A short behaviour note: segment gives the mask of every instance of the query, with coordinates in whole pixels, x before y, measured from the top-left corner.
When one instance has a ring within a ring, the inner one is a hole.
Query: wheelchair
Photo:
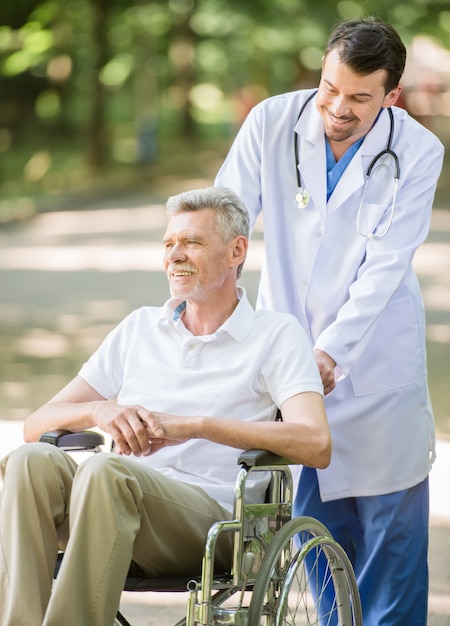
[[[293,481],[288,461],[269,452],[260,450],[248,450],[241,454],[238,461],[241,467],[235,484],[233,520],[214,522],[207,535],[201,574],[187,579],[148,579],[137,577],[131,568],[124,586],[124,591],[188,591],[186,616],[174,626],[362,626],[362,610],[355,576],[348,556],[322,523],[311,517],[292,518]],[[72,452],[81,450],[100,451],[104,441],[104,436],[95,431],[72,433],[64,430],[42,434],[41,440]],[[222,533],[233,533],[233,556],[230,572],[214,572],[214,553],[217,540]],[[258,472],[265,472],[268,477],[268,486],[264,502],[250,504],[245,502],[245,487],[248,477]],[[116,625],[132,626],[119,611],[116,617]]]

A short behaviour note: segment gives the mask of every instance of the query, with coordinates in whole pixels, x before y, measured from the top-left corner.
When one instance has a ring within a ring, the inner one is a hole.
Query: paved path
[[[160,240],[165,221],[161,204],[137,200],[122,205],[117,201],[96,209],[39,215],[32,222],[0,231],[0,328],[6,338],[8,332],[16,338],[18,348],[28,356],[45,352],[50,360],[58,358],[75,336],[80,343],[73,343],[80,355],[90,353],[107,330],[132,309],[143,304],[162,302],[168,295],[165,277],[160,270],[161,252]],[[450,626],[450,498],[448,484],[450,477],[450,417],[448,388],[450,329],[450,211],[436,210],[433,217],[433,226],[429,241],[419,251],[415,263],[423,287],[429,322],[428,336],[441,348],[442,361],[436,369],[442,374],[444,398],[439,405],[443,428],[438,443],[438,458],[431,475],[430,602],[429,626]],[[30,410],[49,397],[48,388],[58,389],[64,381],[55,371],[46,378],[42,375],[36,387],[28,387],[26,381],[0,380],[0,407],[4,421],[0,421],[0,456],[20,444],[22,420]],[[185,600],[180,595],[140,594],[124,594],[124,607],[134,626],[170,626],[183,614]],[[261,235],[257,228],[242,280],[252,300],[255,296],[262,251]],[[18,397],[25,402],[13,402]]]

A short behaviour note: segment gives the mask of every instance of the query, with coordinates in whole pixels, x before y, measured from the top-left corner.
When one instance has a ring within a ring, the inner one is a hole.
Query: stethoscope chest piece
[[[310,194],[309,192],[306,188],[299,186],[297,192],[295,196],[295,200],[299,209],[304,209],[309,205],[310,199]]]
[[[306,188],[301,185],[301,181],[299,167],[298,144],[298,136],[297,132],[294,132],[294,146],[295,160],[297,183],[297,192],[295,196],[295,201],[299,209],[304,209],[308,207],[311,198],[310,193]],[[297,123],[300,118],[306,106],[311,100],[315,95],[318,91],[313,91],[306,100],[303,104],[299,113],[297,120]]]

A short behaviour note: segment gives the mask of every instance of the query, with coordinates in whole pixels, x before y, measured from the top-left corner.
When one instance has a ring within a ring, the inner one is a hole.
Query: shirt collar
[[[242,342],[249,334],[252,328],[254,321],[254,310],[247,297],[245,289],[241,287],[238,287],[238,294],[239,302],[232,314],[218,330],[219,331],[226,332],[238,342]]]
[[[254,322],[254,310],[247,297],[246,290],[242,287],[237,287],[237,293],[239,301],[236,307],[231,315],[213,335],[217,336],[222,333],[226,332],[237,342],[241,342],[247,337],[251,330]],[[175,298],[170,298],[162,308],[159,322],[171,323],[175,324],[179,323],[182,313],[186,306],[186,302]]]

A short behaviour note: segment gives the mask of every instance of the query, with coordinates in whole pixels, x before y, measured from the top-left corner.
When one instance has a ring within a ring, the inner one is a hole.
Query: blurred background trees
[[[425,68],[408,70],[406,94],[410,93],[412,113],[425,118],[430,114],[444,116],[450,109],[450,53],[450,7],[447,0],[413,0],[394,2],[387,0],[61,0],[1,0],[0,13],[0,211],[12,210],[10,200],[25,195],[53,194],[85,186],[112,173],[114,180],[146,174],[165,161],[167,169],[189,166],[190,157],[206,145],[227,146],[251,106],[265,96],[318,83],[322,51],[332,24],[343,18],[376,14],[395,25],[409,47],[416,43],[418,61],[425,63]]]
[[[28,218],[41,210],[107,208],[72,222],[73,215],[53,216],[59,225],[46,236],[41,230],[33,231],[34,242],[30,248],[19,223],[0,229],[3,240],[16,241],[10,268],[2,255],[0,318],[0,408],[7,419],[22,419],[72,377],[103,336],[131,307],[160,302],[166,289],[165,277],[157,284],[155,271],[147,285],[148,262],[136,269],[135,264],[160,235],[157,213],[145,209],[149,222],[128,248],[128,216],[121,214],[120,228],[111,223],[111,207],[165,202],[168,195],[212,180],[235,134],[250,108],[264,97],[297,88],[317,85],[324,45],[333,24],[343,18],[376,15],[394,24],[409,48],[403,105],[450,146],[450,0],[0,0],[0,224]],[[439,232],[435,237],[424,286],[427,299],[431,389],[439,428],[450,433],[448,381],[449,340],[447,284],[449,271],[444,248],[439,248]],[[450,179],[448,162],[438,185],[437,208],[450,207]],[[124,245],[122,256],[109,247]],[[112,268],[105,272],[104,262],[113,258]],[[94,248],[100,260],[90,265]],[[248,284],[257,285],[256,274]]]

